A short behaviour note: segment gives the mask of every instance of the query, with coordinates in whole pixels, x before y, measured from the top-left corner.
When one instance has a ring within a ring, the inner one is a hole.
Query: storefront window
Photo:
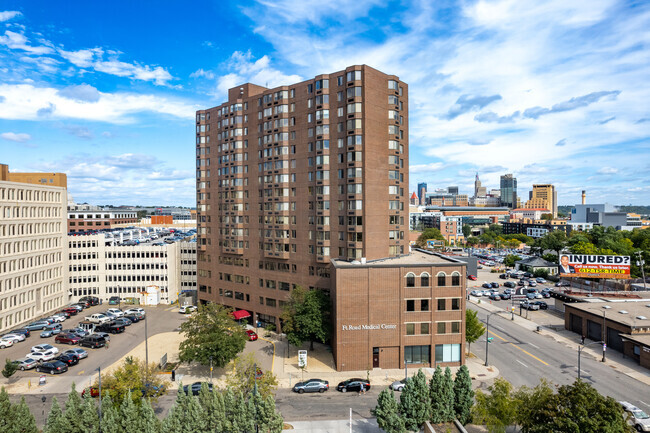
[[[404,351],[404,359],[407,364],[426,364],[430,363],[430,346],[405,346]]]
[[[435,345],[435,362],[460,362],[460,344],[446,344],[442,345]]]

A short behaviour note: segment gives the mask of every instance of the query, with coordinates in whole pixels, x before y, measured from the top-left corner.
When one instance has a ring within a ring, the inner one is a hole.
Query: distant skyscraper
[[[421,205],[425,205],[427,188],[427,183],[418,183],[417,188],[417,192],[419,200],[419,204]]]
[[[529,209],[538,208],[544,208],[549,210],[552,214],[554,218],[557,216],[557,192],[555,189],[554,185],[548,184],[534,184],[531,192],[529,201],[526,203],[525,208]]]
[[[511,174],[505,174],[500,177],[501,202],[503,206],[511,208],[517,208],[517,179]]]
[[[478,172],[476,173],[475,184],[474,197],[485,197],[487,194],[486,187],[482,187],[481,185],[481,181],[479,179]]]
[[[448,189],[449,194],[456,195],[458,195],[459,191],[459,187],[457,186],[449,186]]]

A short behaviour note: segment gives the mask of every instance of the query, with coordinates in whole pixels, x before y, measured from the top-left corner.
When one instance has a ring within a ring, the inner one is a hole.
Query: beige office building
[[[10,173],[7,165],[0,164],[0,333],[16,327],[66,305],[65,280],[67,273],[65,266],[65,257],[67,252],[66,237],[66,228],[67,182],[65,173]]]

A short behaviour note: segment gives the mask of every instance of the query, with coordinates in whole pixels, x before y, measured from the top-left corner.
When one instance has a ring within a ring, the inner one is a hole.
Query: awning
[[[252,316],[251,315],[248,311],[244,310],[237,310],[239,311],[235,311],[232,313],[235,319],[238,320],[248,317]]]

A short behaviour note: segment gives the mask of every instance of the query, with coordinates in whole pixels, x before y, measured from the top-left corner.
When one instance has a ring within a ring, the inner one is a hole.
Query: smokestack
[[[584,190],[582,190],[582,205],[585,205],[586,203],[586,191]]]

